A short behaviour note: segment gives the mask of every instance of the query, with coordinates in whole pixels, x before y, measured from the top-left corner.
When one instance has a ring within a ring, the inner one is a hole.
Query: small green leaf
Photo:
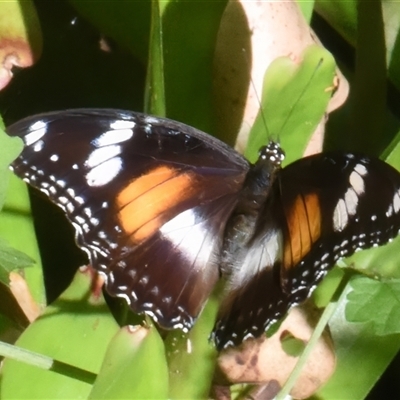
[[[348,294],[347,298],[348,302],[345,310],[346,319],[351,322],[366,323],[370,323],[372,331],[379,335],[387,335],[395,333],[400,333],[400,280],[382,281],[371,279],[367,277],[359,277],[351,281],[351,287],[354,289]]]
[[[91,399],[168,399],[168,372],[163,343],[155,327],[148,328],[140,327],[123,327],[115,336],[111,341],[108,348],[100,371],[89,397]]]
[[[8,286],[8,277],[10,272],[16,269],[23,269],[33,265],[35,262],[34,260],[25,254],[9,246],[6,241],[0,238],[0,281]]]

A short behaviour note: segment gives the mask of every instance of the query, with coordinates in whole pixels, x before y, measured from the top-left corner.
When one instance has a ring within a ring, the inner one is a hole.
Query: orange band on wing
[[[321,232],[321,217],[318,196],[314,193],[303,196],[298,196],[295,200],[292,206],[288,211],[286,216],[288,227],[288,240],[285,244],[283,263],[284,269],[289,269],[297,265],[306,254],[310,251],[312,246],[320,236]]]
[[[131,236],[133,241],[137,243],[142,241],[154,234],[166,221],[168,213],[163,214],[189,197],[193,191],[193,181],[192,176],[188,173],[180,173],[175,169],[163,166],[157,168],[134,180],[119,193],[116,200],[119,220],[124,231]]]

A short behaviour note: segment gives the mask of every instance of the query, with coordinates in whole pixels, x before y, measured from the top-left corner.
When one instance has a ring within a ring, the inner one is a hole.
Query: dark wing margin
[[[77,245],[88,253],[91,264],[106,277],[105,287],[110,294],[125,298],[134,312],[150,314],[162,327],[189,329],[202,308],[218,277],[218,264],[222,233],[248,168],[248,163],[233,150],[219,141],[195,129],[180,123],[147,115],[118,110],[80,109],[47,113],[27,118],[7,128],[8,135],[21,137],[25,143],[24,151],[11,166],[16,175],[43,192],[62,209],[75,228]]]

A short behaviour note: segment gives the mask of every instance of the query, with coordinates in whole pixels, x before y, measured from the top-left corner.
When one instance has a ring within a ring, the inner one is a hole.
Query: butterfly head
[[[268,162],[272,163],[275,167],[280,167],[285,157],[285,154],[283,150],[278,143],[274,142],[275,141],[270,141],[267,145],[262,147],[259,152],[259,161],[262,162]]]

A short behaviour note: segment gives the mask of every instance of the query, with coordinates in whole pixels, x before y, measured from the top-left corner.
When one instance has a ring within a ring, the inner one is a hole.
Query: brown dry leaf
[[[89,264],[79,267],[79,272],[89,277],[91,283],[90,292],[89,302],[95,304],[101,299],[103,295],[102,291],[105,281],[105,277],[96,270]]]
[[[39,22],[33,2],[29,0],[20,1],[16,0],[0,1],[0,90],[4,88],[9,82],[13,76],[12,69],[15,66],[22,68],[31,66],[40,56],[42,49],[42,37]]]
[[[318,40],[305,20],[296,2],[292,0],[282,2],[244,1],[230,0],[223,16],[218,36],[214,60],[214,88],[216,105],[218,134],[222,139],[232,137],[232,134],[239,132],[236,148],[240,151],[244,149],[247,141],[249,131],[254,122],[259,109],[264,74],[270,63],[279,56],[290,56],[293,61],[299,60],[303,50],[312,44],[320,44]],[[348,95],[349,88],[346,80],[337,69],[337,86],[327,110],[329,113],[344,103]],[[321,123],[311,146],[307,151],[307,155],[321,150],[325,123],[325,118]]]
[[[10,282],[10,289],[13,295],[29,321],[29,322],[33,322],[40,314],[40,307],[35,301],[24,278],[16,272],[10,272],[9,276]]]
[[[282,339],[290,335],[306,344],[310,338],[316,323],[315,316],[310,321],[309,312],[305,313],[300,306],[292,309],[276,333],[270,338],[263,337],[245,341],[240,347],[227,349],[220,354],[218,361],[217,383],[247,383],[261,385],[265,385],[270,389],[274,388],[275,393],[269,393],[267,397],[265,395],[266,387],[257,387],[255,391],[264,391],[262,398],[268,398],[269,394],[273,398],[284,384],[298,361],[298,357],[289,355],[282,349]],[[293,398],[300,399],[307,398],[320,388],[330,377],[334,371],[336,360],[334,353],[332,339],[327,331],[321,337],[312,352],[302,372],[291,393]]]

